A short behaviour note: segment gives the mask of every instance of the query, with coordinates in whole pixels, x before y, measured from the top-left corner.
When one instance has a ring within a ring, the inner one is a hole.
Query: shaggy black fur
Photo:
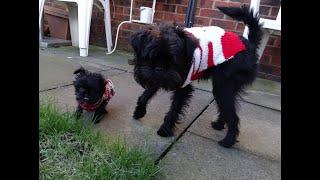
[[[181,28],[173,26],[164,26],[160,28],[160,34],[158,35],[149,30],[136,32],[131,39],[131,43],[135,53],[134,64],[135,64],[134,73],[135,79],[146,91],[139,97],[133,118],[137,119],[142,118],[145,114],[148,101],[156,93],[158,89],[162,88],[168,91],[174,91],[172,103],[169,111],[166,115],[163,123],[157,133],[161,136],[165,137],[173,135],[173,130],[178,119],[184,108],[188,104],[194,88],[190,85],[180,88],[186,78],[190,68],[194,51],[199,41],[190,36]],[[236,143],[239,132],[238,123],[239,125],[239,118],[236,112],[236,104],[237,97],[243,90],[246,86],[251,84],[255,80],[258,59],[256,52],[261,39],[262,33],[261,27],[259,24],[259,17],[253,15],[253,13],[246,5],[239,8],[233,7],[220,7],[219,9],[227,15],[237,20],[242,21],[249,27],[249,31],[248,40],[241,37],[246,47],[246,51],[237,54],[234,58],[215,67],[206,70],[202,79],[207,79],[211,78],[213,83],[213,92],[219,111],[219,118],[214,122],[212,122],[212,127],[217,130],[224,129],[225,124],[228,126],[227,136],[218,143],[224,147],[230,147]]]
[[[77,117],[80,117],[83,112],[83,108],[78,104],[83,103],[88,103],[93,104],[99,101],[103,96],[103,95],[105,88],[105,82],[103,77],[101,74],[95,73],[90,72],[81,67],[73,72],[76,76],[75,80],[73,83],[75,90],[76,99],[78,103],[76,114]],[[107,112],[105,108],[107,104],[105,100],[102,101],[102,102],[96,110],[93,119],[94,123],[98,123],[101,119]]]

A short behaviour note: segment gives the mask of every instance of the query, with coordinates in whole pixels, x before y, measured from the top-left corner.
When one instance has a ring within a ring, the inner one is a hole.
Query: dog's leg
[[[80,118],[80,117],[83,112],[83,110],[81,106],[79,105],[78,104],[75,114],[75,116],[77,119]]]
[[[220,130],[225,129],[224,125],[225,127],[225,121],[221,115],[222,114],[219,114],[218,119],[215,121],[211,123],[212,128],[214,128],[216,130]]]
[[[238,125],[239,121],[239,117],[236,113],[236,108],[235,106],[236,102],[236,98],[238,91],[235,85],[230,81],[225,81],[222,86],[218,86],[213,89],[213,93],[218,106],[219,112],[219,116],[218,120],[214,123],[212,125],[217,127],[219,125],[218,129],[222,127],[222,124],[226,123],[228,127],[228,131],[227,134],[223,140],[219,141],[220,146],[227,147],[227,148],[232,146],[236,143],[236,139],[239,133]]]
[[[225,129],[225,127],[224,127],[226,122],[224,118],[221,114],[221,110],[222,108],[223,107],[219,106],[221,104],[218,104],[218,108],[219,112],[218,119],[215,121],[211,123],[212,128],[216,129],[214,130],[219,130],[219,131],[223,129]],[[213,95],[216,96],[217,96],[218,93],[216,89],[213,89]],[[213,81],[212,87],[214,87],[214,83]]]
[[[161,126],[157,132],[157,134],[163,137],[169,137],[174,135],[173,130],[178,119],[180,114],[183,112],[183,108],[187,105],[192,95],[193,89],[194,88],[190,85],[185,86],[187,87],[181,88],[179,89],[174,92],[173,99],[169,112],[166,115],[164,119],[164,123]]]
[[[143,93],[139,98],[137,104],[137,105],[134,112],[133,118],[136,119],[142,118],[146,113],[146,107],[149,100],[155,95],[158,90],[158,88],[154,88],[150,89],[146,89]]]
[[[104,116],[107,112],[105,109],[105,108],[107,104],[105,100],[103,100],[103,101],[96,111],[95,111],[93,119],[93,122],[96,124],[100,122],[100,121]]]

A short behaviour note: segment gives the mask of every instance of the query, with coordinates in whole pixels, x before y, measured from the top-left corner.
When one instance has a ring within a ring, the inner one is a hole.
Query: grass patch
[[[93,125],[87,125],[80,120],[73,117],[70,112],[62,112],[52,103],[44,103],[40,103],[39,141],[40,155],[39,159],[40,179],[116,179],[155,179],[159,172],[159,167],[154,165],[154,161],[151,157],[151,153],[138,149],[130,148],[122,141],[118,139],[116,140],[107,137],[92,129]]]

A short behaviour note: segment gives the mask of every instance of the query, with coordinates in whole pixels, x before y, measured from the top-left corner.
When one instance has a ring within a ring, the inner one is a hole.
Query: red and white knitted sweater
[[[203,75],[203,71],[211,67],[216,66],[234,57],[238,53],[246,49],[245,45],[244,45],[237,34],[232,32],[227,32],[221,28],[216,26],[210,26],[206,27],[199,27],[185,28],[184,30],[191,34],[200,41],[194,52],[192,64],[188,75],[182,87],[184,87],[191,83],[194,80],[198,79]]]

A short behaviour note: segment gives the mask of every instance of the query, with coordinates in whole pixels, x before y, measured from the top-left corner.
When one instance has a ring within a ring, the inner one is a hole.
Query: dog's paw
[[[226,148],[230,148],[237,142],[238,142],[236,139],[232,138],[225,138],[217,143],[219,144],[219,145]]]
[[[138,106],[137,106],[134,112],[133,118],[135,119],[139,119],[143,117],[144,117],[144,116],[146,113],[146,108]]]
[[[170,137],[174,136],[173,130],[166,127],[162,125],[157,132],[158,135],[162,137]]]
[[[82,113],[77,111],[75,112],[71,115],[77,119],[79,119],[81,117]]]
[[[101,120],[102,118],[103,120],[103,118],[107,112],[106,113],[100,114],[95,115],[95,117],[93,119],[94,124],[98,124]]]
[[[220,130],[225,129],[224,124],[224,123],[217,121],[215,121],[211,123],[212,128],[216,130]]]

